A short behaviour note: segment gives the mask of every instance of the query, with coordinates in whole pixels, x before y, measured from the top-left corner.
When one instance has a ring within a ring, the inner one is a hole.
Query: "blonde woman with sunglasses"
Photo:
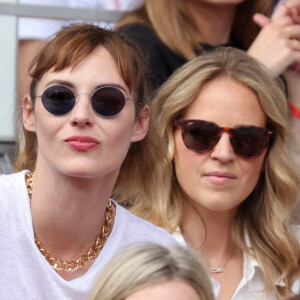
[[[206,53],[181,67],[162,87],[154,100],[154,117],[162,139],[161,148],[167,155],[166,161],[153,161],[153,171],[163,166],[159,178],[162,184],[152,189],[152,198],[140,197],[132,201],[132,211],[160,226],[164,227],[176,236],[181,243],[191,246],[205,262],[206,268],[213,280],[215,294],[218,300],[229,299],[235,300],[262,299],[275,300],[286,299],[300,292],[300,245],[300,228],[289,224],[290,213],[296,201],[298,179],[287,147],[288,129],[288,109],[282,86],[279,81],[273,80],[262,66],[244,52],[233,48],[221,48],[210,53]]]
[[[298,170],[300,170],[300,141],[299,137],[300,125],[300,0],[281,0],[270,18],[274,0],[162,0],[158,1],[146,0],[141,8],[127,14],[119,22],[116,28],[139,43],[145,53],[149,80],[151,84],[152,94],[165,82],[174,71],[188,61],[208,50],[222,46],[229,46],[244,50],[266,66],[269,74],[273,77],[283,74],[286,82],[292,127],[295,133],[292,142],[295,157],[297,162]],[[300,224],[300,213],[297,212],[298,223]]]
[[[143,243],[149,241],[165,244],[172,244],[174,239],[164,230],[134,216],[110,198],[119,174],[130,174],[145,157],[157,157],[158,153],[150,149],[151,135],[145,138],[148,129],[149,115],[148,98],[144,80],[142,56],[135,45],[117,33],[105,30],[92,25],[83,24],[63,28],[40,51],[33,62],[30,70],[31,80],[31,92],[24,97],[22,115],[25,144],[17,161],[16,168],[23,171],[13,174],[0,176],[0,263],[1,267],[0,286],[0,299],[87,299],[93,285],[101,270],[117,253],[130,244]],[[130,185],[128,176],[123,184]]]

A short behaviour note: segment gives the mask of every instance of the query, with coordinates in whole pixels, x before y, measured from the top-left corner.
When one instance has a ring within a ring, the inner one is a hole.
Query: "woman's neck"
[[[66,260],[84,254],[87,249],[94,243],[95,239],[100,232],[105,219],[105,210],[116,180],[117,174],[109,175],[99,178],[88,179],[68,176],[50,169],[42,168],[37,167],[33,179],[33,192],[31,202],[31,208],[33,224],[36,237],[41,241],[43,246],[54,255]]]
[[[243,270],[243,253],[234,243],[231,236],[231,223],[233,218],[236,213],[236,209],[232,209],[231,211],[223,212],[210,211],[201,207],[187,205],[182,219],[182,223],[180,227],[183,235],[186,241],[196,252],[202,260],[211,276],[220,283],[220,291],[217,299],[231,299],[238,285],[242,278]]]
[[[233,252],[231,233],[231,222],[235,212],[235,210],[227,212],[215,212],[187,205],[184,212],[180,227],[183,235],[186,241],[200,256],[205,258],[209,264],[215,261],[222,262]]]
[[[186,5],[187,11],[190,15],[196,27],[198,34],[198,42],[203,43],[214,45],[224,44],[229,42],[236,9],[236,5],[226,5],[206,3],[201,1],[186,1]]]

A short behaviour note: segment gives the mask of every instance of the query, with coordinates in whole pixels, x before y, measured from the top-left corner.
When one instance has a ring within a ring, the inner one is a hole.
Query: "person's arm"
[[[254,19],[257,24],[263,28],[256,39],[249,49],[248,53],[263,63],[267,68],[273,77],[283,74],[287,84],[288,96],[288,100],[291,105],[291,127],[295,137],[291,141],[291,148],[294,154],[294,158],[300,171],[300,120],[297,113],[300,109],[300,0],[288,0],[282,2],[275,11],[271,19],[260,14],[255,15]]]

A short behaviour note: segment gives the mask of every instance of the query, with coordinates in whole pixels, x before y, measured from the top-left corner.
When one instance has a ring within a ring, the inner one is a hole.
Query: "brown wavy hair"
[[[74,24],[64,28],[60,31],[47,43],[43,47],[34,59],[29,69],[31,78],[30,93],[31,98],[34,104],[34,97],[37,85],[45,73],[51,70],[58,72],[70,66],[75,67],[91,53],[96,47],[101,46],[107,49],[112,56],[115,62],[121,76],[128,88],[138,101],[136,101],[136,117],[140,116],[141,109],[150,102],[145,77],[145,68],[143,55],[136,44],[119,33],[103,29],[93,25],[87,24]],[[141,170],[140,164],[144,165],[145,169],[152,167],[145,158],[148,157],[152,159],[162,156],[156,141],[158,140],[150,127],[148,134],[142,141],[133,143],[130,148],[121,168],[117,185],[127,186],[130,179],[127,174],[135,174],[137,170]],[[15,166],[16,170],[28,169],[34,172],[37,156],[38,141],[35,132],[29,132],[23,126],[18,143],[19,154]],[[141,187],[137,181],[136,185],[133,181],[132,188],[132,194]],[[157,180],[149,174],[148,181]]]

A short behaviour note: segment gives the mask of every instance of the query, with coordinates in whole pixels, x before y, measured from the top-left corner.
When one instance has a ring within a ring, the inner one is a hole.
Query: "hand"
[[[263,63],[269,71],[271,76],[276,77],[291,66],[294,70],[298,71],[298,63],[300,63],[300,0],[289,0],[278,6],[271,19],[261,14],[255,14],[253,19],[262,29],[261,31],[249,49],[248,53]]]
[[[284,8],[288,11],[288,13],[292,18],[294,22],[294,24],[300,24],[300,1],[298,0],[280,0],[275,8],[279,8],[279,11],[277,10],[274,11],[280,13],[280,11],[284,13],[285,13]]]

